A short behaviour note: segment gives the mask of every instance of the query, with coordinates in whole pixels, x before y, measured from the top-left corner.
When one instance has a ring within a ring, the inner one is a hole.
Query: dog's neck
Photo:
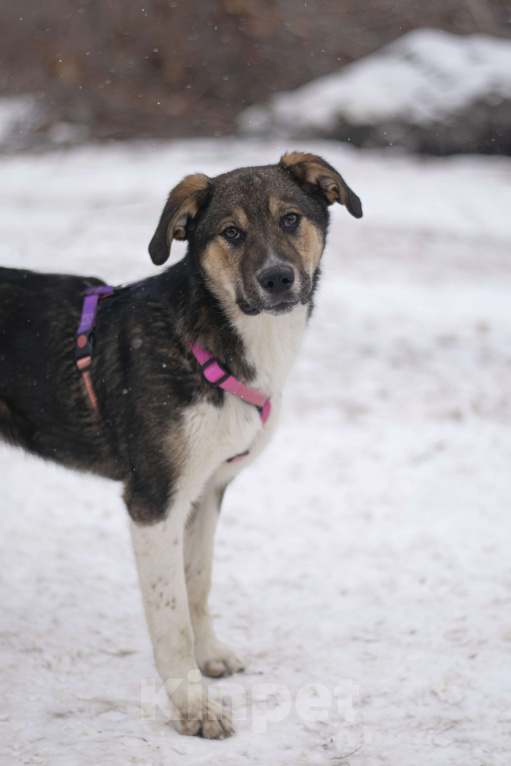
[[[248,316],[240,312],[230,319],[242,341],[245,359],[255,372],[255,376],[249,384],[271,396],[281,391],[300,347],[309,312],[309,306],[299,305],[287,314],[275,316],[265,313],[254,316]]]
[[[310,305],[298,305],[289,313],[275,316],[267,313],[251,316],[244,314],[232,300],[213,296],[201,280],[183,274],[181,288],[174,297],[181,308],[178,312],[180,332],[184,343],[196,342],[215,357],[236,377],[245,383],[271,396],[281,391],[299,349],[311,309]],[[168,273],[169,279],[176,283],[178,275],[174,266]],[[185,263],[177,265],[184,272]]]

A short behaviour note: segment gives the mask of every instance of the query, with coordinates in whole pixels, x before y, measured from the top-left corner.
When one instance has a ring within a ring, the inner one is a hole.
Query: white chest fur
[[[280,409],[281,391],[300,346],[307,319],[307,306],[299,306],[293,312],[280,316],[265,314],[254,317],[240,315],[236,317],[235,325],[244,342],[247,359],[256,371],[256,378],[250,384],[271,398],[272,410],[268,421],[263,425],[257,409],[230,394],[226,394],[223,406],[219,407],[203,402],[193,407],[187,412],[185,430],[188,453],[186,475],[182,477],[190,497],[198,496],[205,481],[218,472],[227,480],[252,461],[263,450],[275,427]],[[251,454],[241,461],[232,464],[225,461],[249,449]]]
[[[239,313],[234,320],[235,326],[244,342],[247,358],[256,371],[256,378],[251,384],[271,397],[276,393],[281,391],[300,347],[307,320],[308,307],[299,305],[291,313],[275,316],[265,313],[252,317]]]

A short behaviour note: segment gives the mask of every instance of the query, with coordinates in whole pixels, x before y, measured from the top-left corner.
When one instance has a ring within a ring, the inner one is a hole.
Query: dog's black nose
[[[264,290],[274,295],[283,293],[289,290],[292,286],[294,282],[294,272],[292,268],[288,267],[275,267],[264,270],[259,276],[259,283]]]

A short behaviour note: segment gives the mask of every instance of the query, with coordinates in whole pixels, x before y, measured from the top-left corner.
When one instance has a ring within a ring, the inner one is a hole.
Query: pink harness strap
[[[200,365],[203,376],[212,386],[221,388],[248,403],[254,405],[259,411],[263,425],[268,418],[271,410],[271,404],[269,398],[263,393],[253,388],[246,385],[228,373],[210,353],[197,344],[189,342],[189,346]]]

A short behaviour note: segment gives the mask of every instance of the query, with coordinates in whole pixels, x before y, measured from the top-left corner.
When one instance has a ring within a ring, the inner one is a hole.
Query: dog
[[[114,289],[95,278],[0,268],[0,438],[59,464],[123,482],[143,602],[158,672],[163,680],[179,680],[170,696],[179,732],[220,739],[233,733],[232,722],[220,704],[209,698],[198,679],[201,674],[218,678],[244,669],[238,656],[216,638],[208,610],[214,535],[224,491],[237,474],[263,451],[278,420],[283,385],[298,351],[313,304],[328,227],[330,205],[338,201],[356,218],[362,217],[361,201],[332,166],[316,155],[296,152],[285,154],[276,165],[242,168],[211,178],[199,173],[185,177],[170,193],[148,250],[157,266],[167,261],[173,239],[188,240],[186,257],[164,271],[137,284]]]

